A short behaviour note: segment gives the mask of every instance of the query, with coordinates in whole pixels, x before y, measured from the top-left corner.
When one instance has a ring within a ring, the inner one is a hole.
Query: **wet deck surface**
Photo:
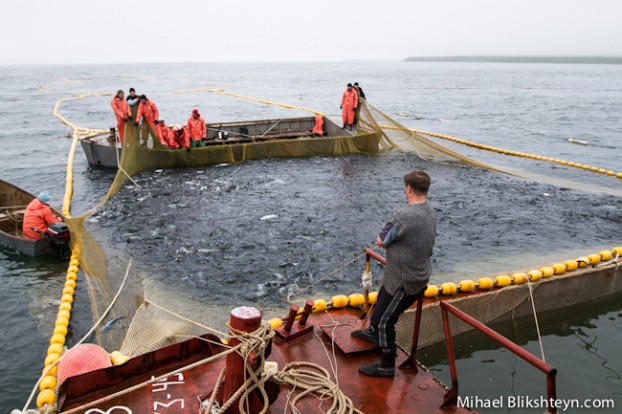
[[[353,348],[359,348],[357,353],[345,354],[336,345],[333,352],[332,342],[322,329],[335,332],[341,342],[345,342],[358,319],[357,310],[346,309],[327,313],[315,314],[310,317],[308,323],[314,326],[313,332],[287,342],[275,335],[269,361],[276,361],[280,369],[290,361],[309,361],[322,366],[332,373],[329,357],[335,359],[339,387],[353,402],[354,406],[366,413],[470,413],[474,412],[461,408],[440,408],[446,391],[431,374],[420,369],[417,374],[412,368],[396,369],[395,378],[370,378],[359,373],[358,368],[377,359],[376,353],[369,348],[365,342],[353,338]],[[71,384],[73,396],[61,406],[63,413],[79,406],[77,413],[107,412],[112,414],[123,413],[177,413],[197,413],[199,409],[199,396],[209,395],[224,364],[224,358],[172,375],[167,378],[105,401],[101,399],[155,377],[171,372],[179,366],[178,362],[170,362],[154,370],[136,375],[130,373],[154,362],[154,355],[147,354],[133,359],[123,366],[92,373],[90,378],[80,377]],[[168,355],[192,354],[191,358],[183,357],[192,362],[206,358],[211,352],[204,342],[197,341],[193,346],[176,345],[157,352],[169,350]],[[305,397],[296,405],[302,413],[321,413],[320,400],[314,397]],[[272,413],[284,413],[288,402],[288,388],[281,385],[277,400],[269,407]],[[91,390],[78,397],[79,391],[87,381]],[[396,366],[400,365],[407,357],[399,351]],[[324,412],[330,405],[326,400],[322,405]]]

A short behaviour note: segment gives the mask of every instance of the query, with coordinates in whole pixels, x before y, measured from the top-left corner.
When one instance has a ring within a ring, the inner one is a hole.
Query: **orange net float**
[[[68,378],[112,366],[109,354],[101,347],[95,344],[81,344],[67,350],[58,364],[57,378],[57,382],[59,386]]]

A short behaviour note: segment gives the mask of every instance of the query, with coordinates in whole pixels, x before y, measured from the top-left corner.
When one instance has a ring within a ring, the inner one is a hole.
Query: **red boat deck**
[[[200,397],[210,393],[225,362],[225,357],[197,366],[154,383],[139,386],[137,385],[224,350],[199,339],[194,339],[137,357],[120,366],[104,369],[72,378],[66,381],[59,393],[59,412],[124,414],[153,413],[166,414],[199,413]],[[357,371],[360,366],[377,360],[377,355],[366,342],[350,337],[350,333],[359,322],[359,310],[343,309],[310,315],[307,325],[313,325],[313,331],[287,342],[278,336],[273,339],[271,355],[266,360],[277,362],[280,370],[287,363],[295,361],[308,361],[322,366],[332,373],[329,357],[336,361],[337,383],[344,394],[352,400],[354,406],[365,413],[475,413],[469,409],[454,407],[440,409],[446,390],[432,374],[421,369],[416,372],[412,368],[398,369],[394,378],[375,378],[364,376]],[[303,413],[320,413],[329,408],[330,403],[325,401],[320,409],[321,401],[312,395],[302,399],[296,406]],[[278,397],[269,408],[272,413],[287,413],[288,388],[281,385]],[[397,367],[408,357],[398,350]],[[115,397],[113,394],[133,387],[137,389]],[[358,351],[346,354],[336,345]],[[336,339],[333,352],[333,344],[327,333],[333,333]]]

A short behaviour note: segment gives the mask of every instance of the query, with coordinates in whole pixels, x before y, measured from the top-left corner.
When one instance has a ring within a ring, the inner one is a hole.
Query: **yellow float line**
[[[56,402],[56,397],[55,389],[57,384],[56,373],[57,369],[56,365],[63,352],[71,314],[78,274],[81,245],[74,243],[70,260],[66,275],[66,280],[62,292],[61,302],[58,310],[57,317],[44,363],[44,368],[39,383],[40,392],[36,401],[37,405],[40,409],[46,404],[51,405]],[[65,192],[61,211],[65,218],[70,218],[70,210],[73,186],[73,165],[77,143],[81,135],[89,135],[102,133],[107,131],[92,130],[79,127],[68,121],[58,113],[59,106],[65,101],[81,99],[92,95],[87,94],[69,98],[65,98],[58,101],[55,106],[52,114],[73,129],[73,138],[68,157],[66,172],[66,179]]]
[[[495,288],[502,288],[507,286],[524,284],[528,281],[535,282],[541,279],[561,274],[591,265],[595,265],[603,261],[610,260],[616,255],[622,258],[622,246],[617,246],[610,251],[606,250],[573,260],[568,260],[562,263],[556,263],[536,269],[531,270],[526,273],[514,273],[510,275],[499,275],[494,278],[482,277],[477,280],[466,279],[457,283],[447,282],[440,285],[429,285],[424,293],[426,298],[434,298],[440,295],[447,296],[452,296],[460,292],[471,292],[477,290],[491,290]],[[348,296],[338,295],[333,296],[330,301],[319,299],[314,300],[313,312],[319,312],[330,308],[361,307],[364,303],[364,294],[356,293]],[[276,329],[283,325],[284,321],[280,318],[269,319],[271,326]],[[378,292],[369,292],[369,304],[376,304]]]
[[[551,157],[547,157],[538,155],[509,150],[492,146],[482,144],[466,140],[451,136],[420,130],[407,128],[410,131],[442,139],[451,141],[480,149],[511,156],[514,156],[549,162],[569,167],[573,167],[596,173],[598,173],[609,176],[615,176],[618,178],[622,179],[622,172],[617,173],[612,170],[608,170],[585,164],[572,162]],[[380,127],[385,129],[400,130],[398,127],[386,125],[380,125]]]

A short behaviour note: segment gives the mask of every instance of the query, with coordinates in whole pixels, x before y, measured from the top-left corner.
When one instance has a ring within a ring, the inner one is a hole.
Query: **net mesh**
[[[108,351],[120,349],[124,355],[135,356],[208,332],[205,325],[197,325],[182,315],[192,308],[191,319],[212,326],[224,323],[213,316],[223,314],[222,310],[200,303],[183,303],[185,299],[171,296],[154,298],[158,303],[166,304],[166,309],[153,305],[145,291],[146,280],[140,268],[128,267],[130,257],[120,255],[107,257],[98,243],[85,228],[85,219],[118,192],[133,175],[150,169],[194,166],[211,164],[241,162],[251,159],[312,156],[319,152],[337,155],[396,149],[408,152],[428,161],[444,163],[455,163],[498,171],[500,170],[464,156],[409,130],[363,100],[358,113],[357,137],[369,137],[361,141],[349,136],[333,141],[324,141],[307,137],[264,145],[260,143],[243,143],[239,145],[223,145],[199,151],[171,150],[153,150],[159,143],[153,131],[147,126],[148,138],[145,146],[140,129],[128,122],[125,129],[125,140],[116,176],[107,194],[98,206],[81,216],[66,220],[71,229],[74,251],[80,250],[80,264],[86,278],[94,320],[98,320],[112,300],[124,279],[124,275],[129,272],[128,280],[106,320],[120,319],[125,321],[123,329],[98,329],[95,338],[96,342]],[[479,295],[476,300],[462,300],[458,306],[479,320],[487,322],[525,311],[528,291],[524,285]],[[547,281],[537,285],[535,292],[545,303],[555,306],[570,304],[572,292],[580,292],[587,281],[574,278],[572,283],[551,283]],[[442,340],[442,326],[439,310],[424,311],[422,346]],[[414,318],[414,313],[407,311],[398,324],[398,342],[405,350],[410,348]],[[467,328],[456,321],[452,327],[456,334]],[[620,289],[618,277],[615,288]],[[559,285],[565,289],[550,288]]]

